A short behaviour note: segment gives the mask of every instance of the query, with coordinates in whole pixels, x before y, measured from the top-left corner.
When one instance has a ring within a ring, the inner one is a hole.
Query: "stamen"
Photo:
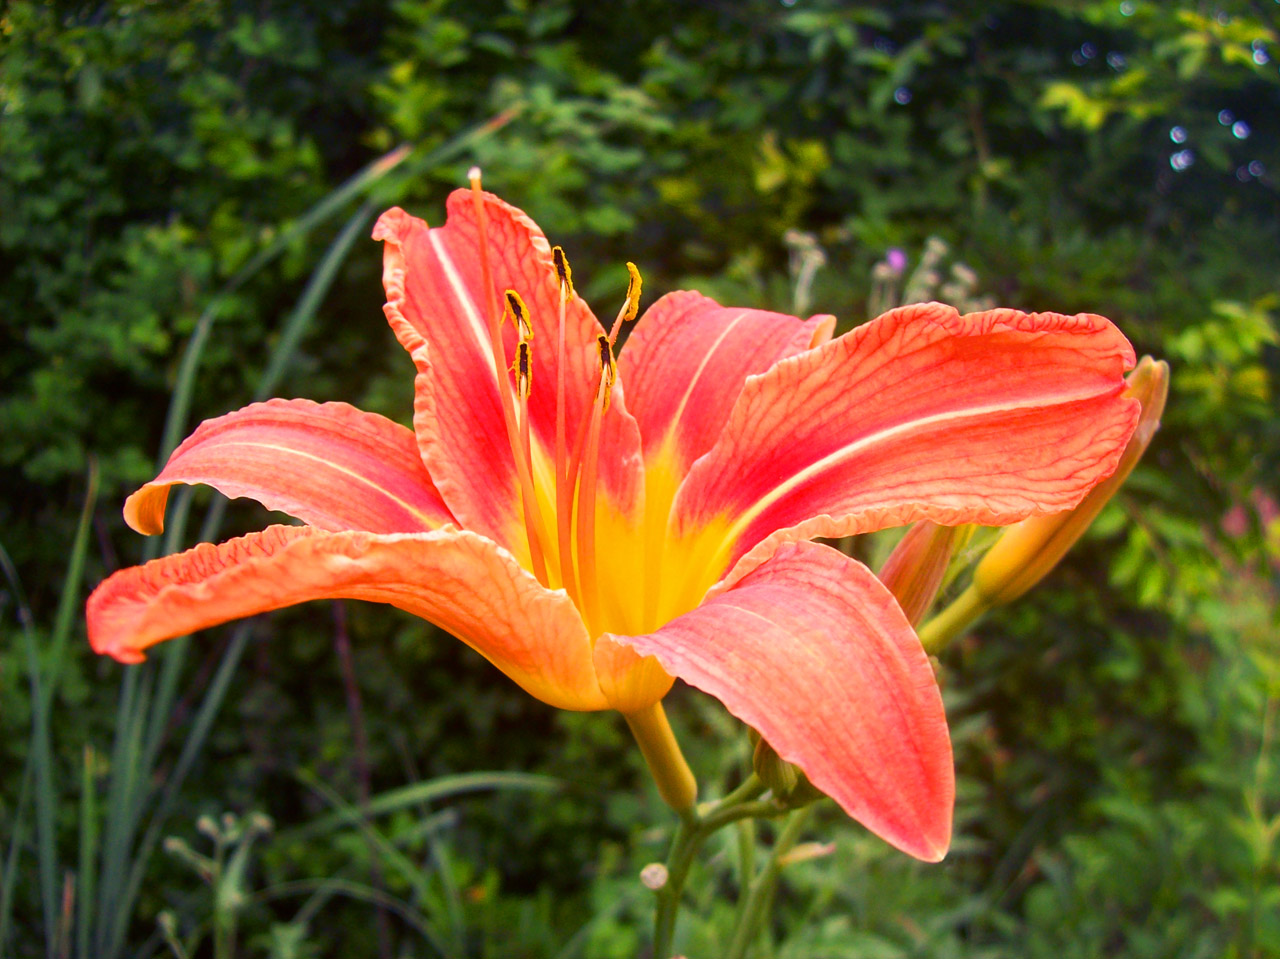
[[[610,329],[608,338],[611,345],[616,343],[619,332],[623,323],[633,321],[638,313],[642,284],[642,279],[638,269],[634,263],[626,262],[629,277],[625,299]]]
[[[534,574],[545,587],[549,585],[542,543],[546,536],[533,482],[527,438],[522,439],[514,402],[510,392],[501,331],[502,316],[498,308],[497,292],[493,280],[487,241],[487,220],[479,167],[472,167],[468,174],[477,227],[482,279],[486,297],[491,354],[503,416],[520,490],[523,519]],[[527,414],[524,429],[527,433]]]
[[[566,393],[566,322],[567,304],[572,294],[571,270],[562,249],[557,246],[551,251],[559,282],[556,403],[555,465],[557,530],[561,580],[576,604],[580,595],[573,555],[573,489],[576,478],[576,466],[571,472],[567,454]]]
[[[511,368],[517,378],[517,416],[519,421],[520,439],[520,451],[526,464],[531,462],[530,422],[528,404],[531,387],[531,343],[523,337],[518,343],[515,358]],[[542,512],[534,500],[540,521]]]

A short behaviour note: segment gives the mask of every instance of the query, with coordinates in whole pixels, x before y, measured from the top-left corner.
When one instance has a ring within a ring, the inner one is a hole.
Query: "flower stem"
[[[930,654],[940,653],[952,640],[966,629],[989,609],[989,604],[972,584],[951,603],[919,629],[918,634],[925,651]]]
[[[684,884],[697,852],[705,840],[716,831],[729,823],[757,813],[746,812],[735,817],[735,812],[765,805],[753,801],[765,790],[763,784],[753,772],[740,786],[713,806],[704,818],[692,805],[681,817],[667,859],[667,881],[656,893],[653,959],[669,959],[676,922]]]
[[[668,875],[666,884],[658,890],[654,924],[654,959],[667,959],[671,954],[671,946],[684,883],[697,851],[708,834],[701,831],[695,819],[690,816],[680,819],[666,863]]]
[[[751,884],[745,903],[739,910],[740,919],[724,959],[742,959],[758,933],[772,899],[783,864],[783,858],[795,846],[808,822],[813,806],[806,806],[794,811],[780,833],[765,867]]]
[[[665,802],[685,820],[697,817],[694,808],[697,792],[697,783],[679,747],[660,702],[639,711],[624,715],[654,778],[659,792]]]

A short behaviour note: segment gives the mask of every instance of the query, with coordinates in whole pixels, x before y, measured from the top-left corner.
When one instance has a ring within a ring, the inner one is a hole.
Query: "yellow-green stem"
[[[989,608],[989,604],[973,586],[969,586],[959,597],[926,623],[917,633],[926,651],[931,654],[940,653],[949,642],[980,618]]]
[[[659,793],[668,805],[684,817],[693,810],[697,794],[697,784],[675,738],[660,701],[645,709],[624,715],[655,780]]]

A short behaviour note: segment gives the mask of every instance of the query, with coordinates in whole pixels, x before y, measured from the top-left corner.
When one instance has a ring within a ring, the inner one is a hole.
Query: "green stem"
[[[751,818],[775,818],[784,814],[788,810],[769,800],[751,802],[743,802],[731,808],[718,806],[703,818],[703,827],[709,834],[732,823]]]
[[[667,959],[671,954],[671,946],[684,883],[697,851],[708,834],[702,832],[695,818],[682,818],[677,828],[667,862],[667,882],[657,892],[654,926],[654,959]]]
[[[740,910],[740,920],[723,959],[743,959],[750,944],[754,940],[767,913],[783,863],[783,857],[795,846],[808,822],[813,806],[807,806],[793,812],[780,833],[765,867],[751,884],[745,904]]]
[[[766,788],[753,772],[742,784],[721,800],[713,805],[704,817],[693,806],[683,812],[666,861],[667,881],[656,893],[653,957],[657,959],[668,959],[671,954],[672,942],[684,885],[695,857],[705,840],[716,831],[729,823],[758,813],[748,812],[735,816],[736,811],[768,805],[773,810],[772,804],[753,802]]]
[[[715,804],[708,813],[708,816],[716,811],[740,804],[757,798],[765,791],[766,787],[754,771],[741,784]]]
[[[961,633],[988,611],[989,605],[972,584],[954,601],[926,623],[917,633],[927,653],[934,654],[941,652],[951,640]]]
[[[738,882],[740,890],[747,888],[756,870],[755,861],[757,832],[755,822],[751,819],[743,819],[736,822],[738,861]],[[740,897],[736,908],[734,925],[735,929],[741,924],[745,916],[745,910],[747,903],[746,897]]]

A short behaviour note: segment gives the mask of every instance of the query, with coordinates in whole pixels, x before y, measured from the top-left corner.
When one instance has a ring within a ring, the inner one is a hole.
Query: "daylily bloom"
[[[610,330],[603,327],[573,290],[568,264],[527,215],[474,186],[449,197],[447,223],[436,229],[397,208],[383,214],[373,234],[385,243],[386,317],[417,368],[413,430],[340,403],[272,399],[203,423],[174,453],[158,477],[127,500],[125,518],[140,533],[160,532],[168,489],[176,483],[202,483],[292,514],[307,525],[277,527],[120,571],[101,585],[88,602],[90,640],[96,650],[133,663],[154,643],[228,620],[316,598],[356,598],[388,603],[434,622],[469,644],[531,694],[561,709],[619,709],[637,729],[653,723],[675,676],[712,694],[865,826],[914,856],[937,861],[949,845],[955,777],[942,703],[928,659],[896,600],[867,568],[833,548],[809,542],[915,522],[1005,524],[1071,507],[1114,468],[1137,419],[1138,403],[1121,396],[1133,349],[1104,317],[993,311],[963,316],[940,303],[899,308],[833,340],[834,319],[727,308],[692,291],[668,294],[649,307],[615,362],[617,327],[636,311],[637,275]]]

